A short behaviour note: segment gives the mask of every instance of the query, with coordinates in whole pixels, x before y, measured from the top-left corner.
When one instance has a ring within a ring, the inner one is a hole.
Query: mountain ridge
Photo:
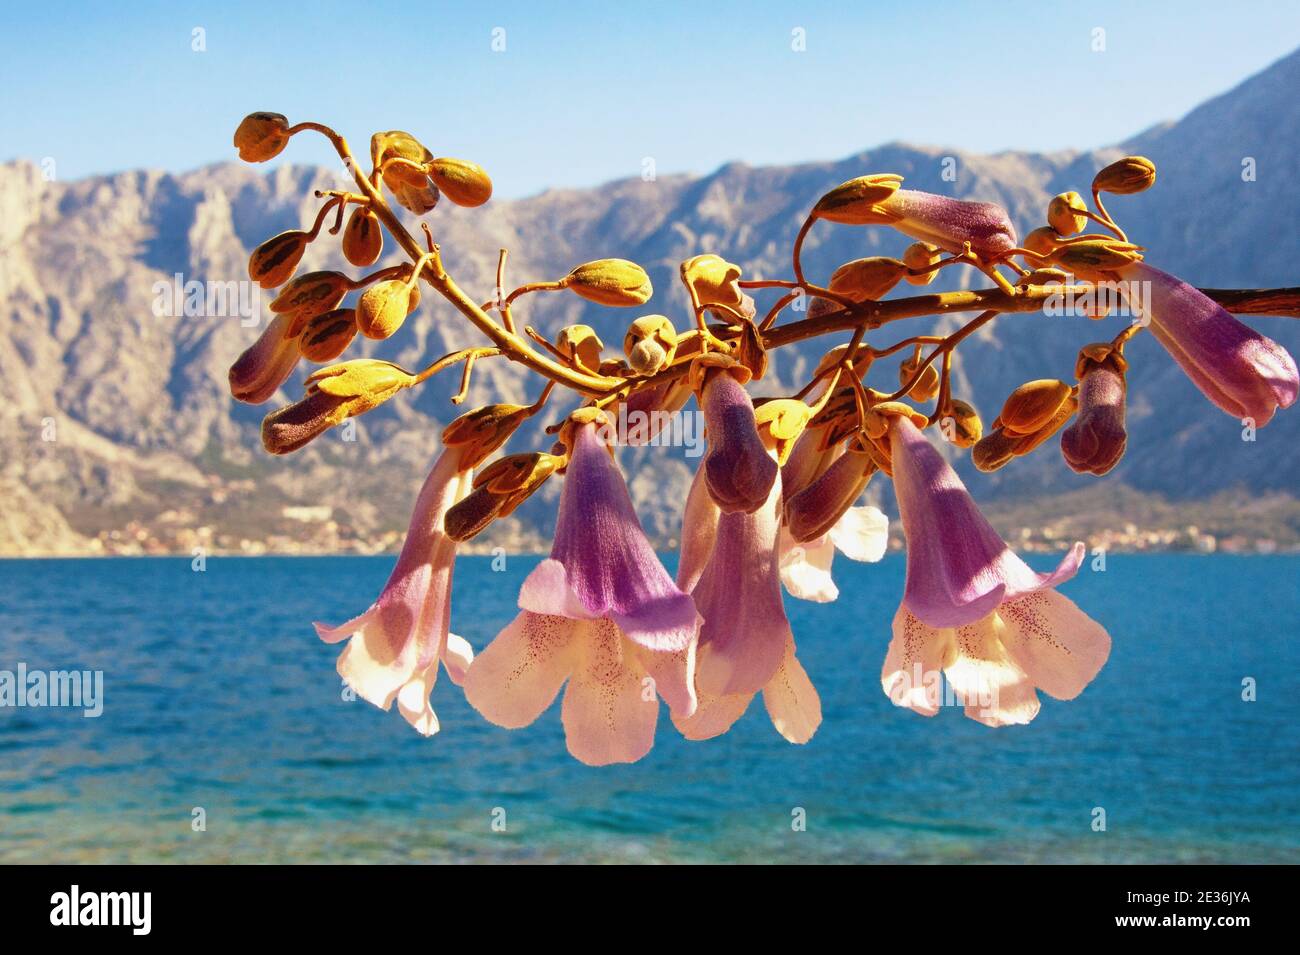
[[[289,459],[272,459],[259,447],[258,422],[269,409],[298,397],[305,364],[267,407],[239,406],[226,393],[225,370],[258,331],[229,316],[157,317],[152,307],[157,282],[246,280],[247,254],[262,238],[315,219],[314,189],[344,187],[343,170],[288,164],[267,171],[220,162],[183,173],[132,170],[63,183],[45,181],[37,165],[20,160],[0,165],[0,436],[8,450],[0,464],[5,500],[31,519],[0,522],[0,553],[113,550],[124,536],[148,543],[166,526],[168,547],[252,550],[296,536],[361,551],[395,544],[442,427],[458,410],[446,400],[458,389],[458,374],[445,375],[362,418],[353,445],[328,435]],[[1084,191],[1095,169],[1131,149],[1155,159],[1160,177],[1150,193],[1114,199],[1110,209],[1148,250],[1148,260],[1199,285],[1244,287],[1297,284],[1291,244],[1278,240],[1300,215],[1300,197],[1289,191],[1300,122],[1291,90],[1300,88],[1299,51],[1169,124],[1153,126],[1117,147],[1041,154],[1010,150],[991,155],[894,141],[835,160],[770,167],[730,161],[707,175],[617,179],[590,189],[556,189],[467,211],[443,204],[429,217],[451,273],[473,296],[491,297],[498,248],[510,248],[509,283],[560,276],[578,262],[605,256],[629,257],[647,267],[657,292],[644,311],[669,314],[684,327],[687,301],[676,280],[677,262],[704,251],[715,252],[743,266],[747,277],[788,276],[790,243],[810,204],[826,189],[857,174],[890,171],[904,174],[909,187],[1002,203],[1022,234],[1043,220],[1047,198],[1066,189]],[[1202,502],[1225,493],[1293,496],[1300,419],[1284,412],[1250,444],[1240,441],[1240,426],[1205,402],[1158,347],[1141,335],[1131,348],[1130,449],[1124,462],[1104,482],[1171,501]],[[953,383],[991,420],[1007,391],[1027,378],[1068,375],[1079,346],[1114,334],[1116,319],[1038,335],[1025,317],[1008,316],[963,344]],[[651,536],[666,542],[677,532],[674,509],[695,464],[675,448],[623,452],[634,497]],[[478,341],[476,333],[431,292],[394,341],[356,345],[347,357],[377,356],[414,366]],[[994,476],[958,466],[977,496],[995,511],[1021,498],[1076,494],[1095,483],[1066,470],[1050,445]],[[908,241],[887,230],[817,225],[804,248],[807,272],[820,277],[851,257],[899,252]],[[597,308],[571,296],[551,293],[521,303],[521,320],[549,333],[571,322],[586,321],[616,350],[625,323],[641,312]],[[532,398],[539,387],[506,362],[480,362],[466,404]],[[557,488],[549,486],[495,537],[518,547],[542,545],[549,529]],[[818,354],[807,345],[777,352],[761,394],[796,388]],[[1295,352],[1300,336],[1289,320],[1252,316],[1248,321]],[[302,268],[348,267],[326,235],[309,249]],[[968,286],[971,271],[953,269],[930,289]],[[306,522],[283,511],[314,506],[332,511],[329,519]],[[951,330],[957,318],[918,319]],[[1255,178],[1242,178],[1245,159],[1252,160]],[[390,243],[380,264],[398,262]]]

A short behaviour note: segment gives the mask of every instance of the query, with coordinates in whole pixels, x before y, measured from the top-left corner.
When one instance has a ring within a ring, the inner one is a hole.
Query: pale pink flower
[[[908,546],[905,595],[893,621],[893,634],[882,672],[882,686],[894,703],[933,716],[940,706],[939,670],[966,704],[966,715],[990,726],[1029,722],[1039,711],[1036,687],[1061,700],[1076,697],[1096,675],[1109,655],[1110,639],[1105,630],[1054,588],[1075,575],[1084,555],[1083,543],[1076,544],[1052,574],[1037,574],[1014,553],[985,520],[954,471],[919,430],[904,416],[891,417],[890,440],[894,484]]]
[[[568,680],[561,715],[570,754],[590,765],[637,761],[651,749],[659,710],[656,691],[676,714],[688,715],[695,710],[694,659],[699,620],[692,598],[675,585],[645,537],[622,478],[593,422],[574,427],[574,447],[567,467],[552,553],[526,578],[519,595],[520,614],[476,658],[465,681],[466,698],[489,721],[512,729],[528,725],[545,711]]]
[[[454,445],[442,451],[424,485],[415,506],[401,554],[378,600],[364,613],[335,628],[316,622],[317,635],[327,643],[350,640],[336,662],[339,675],[360,697],[387,711],[395,700],[403,717],[422,735],[436,734],[440,726],[429,700],[441,661],[453,682],[460,685],[474,654],[467,641],[449,632],[451,587],[456,545],[444,532],[443,522],[446,511],[470,492],[471,472],[460,467],[464,449]]]
[[[762,691],[766,709],[777,731],[792,743],[807,743],[821,722],[820,698],[796,656],[794,639],[782,602],[776,547],[779,527],[780,481],[776,480],[766,502],[754,512],[722,514],[705,488],[704,468],[699,469],[692,487],[684,515],[678,584],[691,590],[704,620],[700,632],[696,674],[698,705],[693,715],[673,714],[674,723],[688,739],[701,740],[724,734],[745,711],[756,693]]]
[[[1112,358],[1102,362],[1088,361],[1079,386],[1079,406],[1074,423],[1062,432],[1061,445],[1064,459],[1070,468],[1079,473],[1107,474],[1121,460],[1128,440],[1125,424],[1126,389],[1124,373]]]

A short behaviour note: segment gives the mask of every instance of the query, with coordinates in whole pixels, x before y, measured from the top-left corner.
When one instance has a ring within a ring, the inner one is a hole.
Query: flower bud
[[[501,446],[533,412],[532,407],[514,404],[501,403],[484,406],[460,416],[444,429],[442,439],[444,446],[464,445],[462,465],[466,469],[475,467]]]
[[[299,340],[299,348],[303,356],[312,362],[323,363],[335,360],[345,351],[357,332],[355,308],[338,308],[314,317],[306,323]]]
[[[1125,423],[1126,390],[1125,371],[1127,364],[1121,354],[1108,344],[1089,346],[1081,351],[1076,368],[1079,380],[1079,408],[1077,420],[1061,434],[1061,450],[1068,466],[1078,473],[1106,474],[1117,464],[1124,454],[1127,438]]]
[[[459,542],[467,540],[481,532],[496,518],[506,516],[540,487],[564,462],[564,458],[542,452],[530,452],[506,456],[499,459],[480,471],[473,481],[474,490],[461,501],[449,509],[443,521],[448,537]]]
[[[856,302],[879,300],[904,278],[908,267],[904,262],[888,257],[870,257],[851,261],[840,266],[832,274],[828,289],[847,296]],[[837,303],[829,302],[830,308],[838,308]]]
[[[384,183],[393,194],[401,206],[417,215],[422,215],[433,209],[439,199],[439,193],[424,170],[433,159],[432,153],[410,134],[397,129],[382,133],[376,133],[372,138],[372,153],[376,156]],[[395,159],[405,160],[407,162],[390,162]],[[418,168],[407,163],[415,163]]]
[[[1087,208],[1085,202],[1077,192],[1069,191],[1056,196],[1048,203],[1047,220],[1056,233],[1062,236],[1068,236],[1080,233],[1086,228],[1089,219],[1083,214]]]
[[[271,312],[289,314],[292,320],[290,334],[295,338],[310,319],[338,307],[351,287],[351,282],[346,275],[333,271],[314,271],[295,278],[284,287],[270,304]]]
[[[958,448],[970,448],[981,439],[983,431],[982,421],[974,408],[968,403],[960,399],[952,399],[949,405],[948,414],[941,420],[941,427],[946,438]]]
[[[728,262],[714,254],[704,254],[690,258],[680,265],[680,274],[684,283],[693,290],[700,303],[706,305],[720,305],[739,309],[743,300],[743,293],[738,284],[742,271],[740,267]]]
[[[664,315],[650,315],[639,318],[633,322],[625,336],[623,345],[629,368],[636,374],[646,376],[654,374],[671,363],[676,354],[677,336],[673,323]]]
[[[766,444],[775,450],[778,464],[783,465],[787,463],[791,451],[812,417],[812,409],[803,401],[789,397],[763,400],[755,409],[755,423]]]
[[[415,381],[414,377],[399,367],[383,361],[360,359],[317,370],[306,380],[307,392],[303,399],[268,415],[262,426],[263,446],[272,454],[284,454],[297,450],[325,431],[350,417],[354,417],[373,409]]]
[[[1140,246],[1112,240],[1085,240],[1059,247],[1050,257],[1053,262],[1078,277],[1090,281],[1102,281],[1108,278],[1108,273],[1141,260]]]
[[[1035,269],[1019,277],[1015,284],[1019,287],[1034,285],[1065,284],[1069,281],[1069,274],[1059,269],[1047,267]]]
[[[915,242],[907,247],[902,256],[902,261],[908,269],[917,271],[926,270],[920,274],[907,273],[903,277],[908,284],[919,286],[927,285],[933,281],[937,274],[937,270],[932,268],[941,260],[941,253],[937,246],[927,242]]]
[[[389,338],[401,327],[410,311],[410,298],[411,288],[405,280],[395,279],[375,283],[362,294],[356,309],[356,323],[359,331],[368,338],[380,340]]]
[[[1140,156],[1129,156],[1110,164],[1097,173],[1093,181],[1093,187],[1096,191],[1117,194],[1130,194],[1143,191],[1151,187],[1156,179],[1156,170],[1154,164],[1147,158]]]
[[[1070,396],[1072,387],[1063,381],[1052,379],[1041,379],[1028,382],[1016,388],[1006,400],[995,425],[1015,434],[1022,436],[1034,433],[1048,423]]]
[[[1078,409],[1078,399],[1072,392],[1058,409],[1051,419],[1036,431],[1030,434],[1021,434],[1017,432],[1011,432],[1007,436],[1016,439],[1013,449],[1014,455],[1021,456],[1030,453],[1046,441],[1064,426]]]
[[[599,374],[603,344],[593,328],[587,325],[576,324],[562,328],[557,338],[556,346],[559,352],[569,359],[580,369],[592,374]]]
[[[795,543],[804,543],[815,540],[828,532],[857,500],[878,468],[871,455],[855,443],[838,458],[818,477],[786,502],[784,513],[785,523]]]
[[[292,230],[281,233],[266,240],[251,253],[248,268],[249,278],[264,289],[276,288],[288,281],[296,269],[310,241],[309,233],[297,230]]]
[[[971,460],[975,467],[982,472],[992,472],[1001,468],[1015,456],[1015,446],[1021,436],[1010,437],[1001,427],[996,427],[973,445],[971,452]]]
[[[457,205],[467,207],[477,207],[488,201],[492,193],[492,183],[486,171],[479,165],[468,161],[450,158],[436,158],[428,166],[428,175],[438,189]]]
[[[639,265],[623,259],[602,259],[580,265],[571,271],[562,281],[565,286],[583,298],[603,305],[619,307],[642,305],[651,297],[652,287],[649,277]]]
[[[940,387],[940,375],[935,362],[930,362],[924,369],[914,385],[908,390],[907,395],[914,400],[920,402],[929,401],[937,395]],[[911,381],[923,363],[919,347],[911,357],[901,363],[899,369],[899,385],[904,386]]]
[[[812,210],[812,215],[817,218],[848,225],[889,224],[899,220],[900,216],[885,209],[880,205],[895,193],[902,181],[902,177],[894,174],[875,174],[856,178],[843,183],[821,197]]]
[[[270,112],[255,112],[245,117],[238,126],[233,138],[233,144],[238,150],[240,159],[247,162],[265,162],[277,156],[285,147],[289,140],[289,125],[286,117],[281,114]]]
[[[1023,248],[1040,256],[1049,256],[1056,250],[1060,243],[1061,235],[1048,225],[1033,230],[1025,236],[1022,244]]]
[[[384,243],[383,232],[378,216],[366,205],[358,205],[350,215],[343,234],[341,246],[344,255],[353,266],[366,267],[374,264],[381,255]]]
[[[269,399],[290,375],[300,356],[297,338],[290,334],[291,317],[287,315],[276,315],[255,343],[242,353],[229,370],[228,376],[230,392],[237,401],[253,404],[259,404]]]

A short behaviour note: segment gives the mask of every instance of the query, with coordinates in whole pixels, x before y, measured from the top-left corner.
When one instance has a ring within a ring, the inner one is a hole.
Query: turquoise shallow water
[[[693,744],[678,738],[663,713],[655,750],[636,766],[591,769],[566,755],[557,706],[527,730],[508,732],[483,723],[444,677],[433,696],[444,731],[422,740],[395,714],[341,698],[332,648],[315,639],[310,620],[341,621],[368,606],[387,576],[393,558],[209,559],[205,573],[192,573],[188,559],[0,561],[0,669],[103,669],[105,706],[98,720],[67,709],[0,708],[0,861],[795,861],[1300,862],[1300,683],[1297,679],[1300,557],[1111,556],[1104,574],[1085,570],[1064,591],[1110,628],[1115,650],[1096,683],[1071,704],[1048,700],[1032,726],[990,731],[949,708],[931,720],[893,708],[880,691],[878,674],[904,570],[899,556],[870,567],[838,560],[841,601],[827,606],[788,601],[802,659],[822,694],[826,721],[808,747],[789,746],[773,732],[760,703],[723,739]],[[463,558],[457,569],[452,627],[479,648],[510,618],[518,584],[536,561],[519,557],[495,573],[486,558]],[[1241,701],[1245,677],[1257,680],[1257,702]],[[206,812],[206,832],[191,828],[194,806]],[[1091,829],[1095,806],[1106,812],[1106,832]],[[794,810],[806,812],[806,831],[791,830]]]

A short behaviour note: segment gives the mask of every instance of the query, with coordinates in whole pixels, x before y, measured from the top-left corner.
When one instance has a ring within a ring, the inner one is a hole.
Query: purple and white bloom
[[[1149,329],[1211,403],[1236,418],[1251,418],[1257,427],[1265,426],[1279,407],[1287,408],[1295,401],[1300,382],[1295,361],[1282,346],[1253,330],[1193,286],[1139,260],[1118,270],[1118,274],[1127,281],[1149,283],[1149,308],[1142,317],[1149,319]]]
[[[596,422],[573,426],[573,447],[568,462],[551,556],[536,567],[522,585],[518,602],[522,612],[476,657],[465,680],[466,699],[490,721],[512,729],[529,725],[547,709],[567,680],[561,715],[570,754],[590,766],[638,760],[652,748],[660,695],[675,715],[687,716],[695,711],[694,658],[700,618],[692,598],[676,586],[652,549],[637,518],[621,473],[611,458]]]
[[[890,217],[889,223],[896,229],[913,238],[933,244],[951,254],[960,254],[968,241],[973,252],[986,261],[993,260],[1017,247],[1016,232],[1005,210],[995,203],[967,201],[915,190],[899,189],[879,204]]]
[[[387,711],[395,700],[402,715],[419,733],[428,736],[438,732],[439,724],[429,700],[441,662],[455,684],[461,684],[474,653],[467,642],[449,631],[451,586],[456,544],[445,533],[443,523],[446,512],[470,491],[472,471],[461,466],[465,448],[452,445],[441,452],[419,495],[400,556],[378,600],[362,614],[335,628],[316,622],[317,635],[328,644],[349,639],[337,662],[338,673],[357,695]]]
[[[767,501],[753,513],[721,513],[705,487],[705,472],[702,466],[694,480],[684,515],[678,584],[692,592],[704,620],[700,632],[696,677],[698,705],[693,715],[672,714],[674,723],[687,739],[702,740],[724,734],[742,716],[756,693],[762,691],[766,710],[776,730],[791,743],[807,743],[821,722],[820,698],[796,656],[794,638],[783,606],[776,549],[779,528],[780,480],[775,481]]]
[[[1105,630],[1054,588],[1075,576],[1084,556],[1084,545],[1077,542],[1053,573],[1040,575],[1023,562],[987,523],[954,470],[907,417],[891,416],[889,433],[894,484],[908,546],[905,595],[893,621],[893,635],[882,671],[882,686],[893,703],[933,716],[940,706],[939,671],[964,701],[966,716],[991,726],[1030,722],[1039,710],[1036,688],[1060,699],[1074,699],[1094,678],[1108,657],[1111,641]]]

